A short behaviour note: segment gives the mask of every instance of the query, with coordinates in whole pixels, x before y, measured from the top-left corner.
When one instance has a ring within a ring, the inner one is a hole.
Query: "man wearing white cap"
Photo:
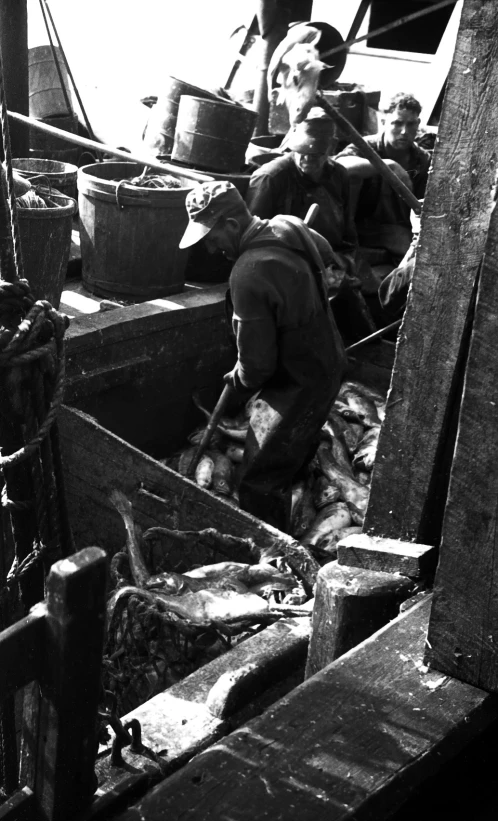
[[[297,125],[285,140],[283,145],[289,152],[263,165],[251,176],[246,201],[250,212],[262,218],[270,218],[278,214],[290,214],[303,219],[312,203],[317,203],[320,208],[313,227],[327,240],[338,255],[347,274],[354,276],[356,271],[357,238],[353,212],[350,206],[350,186],[347,172],[330,158],[337,141],[335,136],[334,123],[321,107],[313,107],[304,121]]]
[[[306,119],[295,127],[282,143],[289,152],[265,164],[254,172],[250,180],[246,200],[250,212],[262,218],[271,218],[279,214],[290,214],[303,219],[311,205],[316,203],[320,208],[312,226],[329,242],[335,253],[335,258],[326,275],[335,318],[343,337],[353,342],[375,331],[376,327],[360,291],[364,284],[358,277],[357,257],[358,245],[350,194],[349,174],[330,157],[336,143],[333,120],[319,107],[313,107]]]
[[[179,247],[189,247],[203,238],[209,251],[221,250],[234,263],[230,277],[230,298],[238,355],[237,364],[224,380],[244,398],[261,391],[252,412],[245,448],[239,493],[240,507],[287,533],[290,527],[291,489],[294,478],[313,455],[321,428],[338,391],[346,365],[345,351],[330,310],[324,287],[324,269],[331,259],[331,249],[327,242],[298,219],[279,216],[267,221],[252,216],[236,188],[227,181],[200,184],[188,194],[186,204],[190,221]]]

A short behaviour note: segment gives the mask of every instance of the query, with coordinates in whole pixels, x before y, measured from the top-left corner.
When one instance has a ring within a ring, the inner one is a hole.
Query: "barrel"
[[[139,175],[145,167],[137,163],[107,162],[84,166],[78,170],[78,196],[80,220],[80,238],[83,282],[88,290],[102,296],[137,302],[163,297],[182,291],[184,284],[188,250],[179,250],[178,245],[188,223],[185,201],[188,192],[192,187],[192,181],[180,177],[183,187],[175,189],[149,189],[120,182]]]
[[[69,114],[68,107],[53,54],[51,46],[45,45],[29,49],[28,54],[29,112],[31,117],[42,118],[48,116]],[[72,110],[72,102],[66,67],[59,47],[54,47],[58,60],[59,67],[68,99]]]
[[[13,168],[23,177],[31,181],[35,181],[39,177],[43,178],[42,182],[56,189],[61,193],[74,199],[77,199],[77,174],[78,170],[77,166],[72,164],[49,159],[29,158],[14,158],[12,161]]]
[[[40,131],[34,128],[30,128],[30,155],[35,158],[44,159],[51,159],[62,162],[77,164],[78,158],[81,152],[81,148],[75,146],[60,138]],[[43,122],[70,133],[76,134],[78,130],[78,118],[74,113],[61,115],[53,115],[41,118],[41,122]]]
[[[175,131],[181,95],[192,95],[200,98],[217,99],[215,94],[206,90],[187,83],[170,75],[166,80],[164,91],[158,97],[157,101],[151,110],[143,135],[143,141],[147,148],[157,156],[170,156],[173,148]]]
[[[279,148],[283,139],[281,135],[263,135],[261,136],[253,137],[249,144],[245,159],[247,164],[252,165],[260,166],[283,155]]]
[[[17,208],[19,232],[24,274],[30,285],[35,299],[47,299],[54,308],[58,308],[66,274],[71,244],[72,221],[76,210],[76,200],[62,195],[52,195],[51,199],[60,207],[43,208]]]
[[[172,158],[203,170],[221,172],[238,172],[244,165],[246,152],[257,118],[257,113],[253,110],[234,104],[217,100],[208,100],[189,95],[181,97],[178,112]]]

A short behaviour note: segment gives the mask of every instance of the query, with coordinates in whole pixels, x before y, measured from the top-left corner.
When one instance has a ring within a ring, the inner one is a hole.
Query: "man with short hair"
[[[359,189],[356,222],[360,247],[385,249],[389,252],[391,263],[398,264],[409,248],[412,238],[409,207],[391,187],[365,157],[361,156],[361,150],[353,144],[349,145],[333,159],[345,168],[350,177],[353,188]],[[384,110],[383,127],[379,133],[364,137],[369,144],[392,170],[413,192],[419,200],[424,197],[432,155],[415,142],[420,122],[421,105],[411,94],[399,93],[391,98]]]
[[[240,507],[285,532],[290,530],[291,488],[296,475],[313,456],[320,431],[338,391],[347,362],[344,348],[329,307],[323,279],[325,266],[331,262],[331,248],[324,239],[297,218],[279,216],[267,221],[251,215],[237,189],[230,182],[210,182],[197,186],[188,194],[186,204],[190,221],[179,247],[188,247],[203,239],[209,251],[220,250],[234,262],[229,282],[232,319],[238,354],[237,364],[224,380],[244,399],[260,390],[259,397],[253,408],[245,448],[239,493]]]

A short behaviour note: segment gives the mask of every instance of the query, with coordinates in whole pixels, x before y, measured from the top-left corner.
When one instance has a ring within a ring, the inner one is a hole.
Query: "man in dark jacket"
[[[390,186],[354,144],[350,144],[333,159],[344,167],[349,175],[353,186],[357,188],[356,224],[360,246],[370,248],[383,248],[389,252],[392,263],[397,265],[408,251],[412,238],[409,207]],[[423,199],[425,192],[432,155],[415,142],[420,122],[421,105],[412,95],[400,93],[391,98],[384,111],[383,129],[377,134],[364,137],[369,144],[391,169],[413,192],[418,199]]]
[[[238,358],[234,368],[224,379],[244,399],[260,390],[258,401],[254,403],[245,449],[239,493],[240,507],[287,533],[290,527],[291,489],[294,477],[313,455],[319,433],[338,391],[346,365],[345,351],[330,310],[323,280],[325,266],[332,261],[332,252],[327,242],[298,219],[283,217],[265,220],[252,216],[237,190],[228,181],[198,185],[187,197],[189,224],[179,247],[189,247],[203,238],[209,250],[222,250],[234,263],[229,283]]]

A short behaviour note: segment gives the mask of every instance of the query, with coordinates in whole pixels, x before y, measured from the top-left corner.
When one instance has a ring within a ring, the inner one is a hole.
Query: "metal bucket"
[[[202,99],[194,96],[182,96],[179,105],[172,159],[181,162],[186,163],[200,169],[236,173],[243,167],[247,148],[257,119],[257,112],[232,103]]]
[[[68,109],[66,100],[52,52],[52,48],[48,44],[29,49],[28,56],[29,91],[29,113],[31,117],[40,118],[57,115],[68,115]],[[60,71],[62,76],[67,97],[72,105],[71,95],[66,67],[63,60],[61,51],[58,47],[54,47],[57,55]]]
[[[63,139],[40,131],[34,128],[30,128],[30,153],[34,158],[45,159],[49,159],[76,164],[81,151],[79,147],[75,146]],[[38,118],[43,122],[70,133],[76,134],[78,130],[78,117],[73,113],[71,114],[49,116],[42,118]]]
[[[167,79],[165,89],[158,97],[157,101],[151,110],[143,136],[143,141],[146,147],[157,155],[170,155],[173,148],[175,131],[180,100],[182,95],[190,95],[206,99],[217,99],[215,94],[206,90],[187,83],[170,75]]]

